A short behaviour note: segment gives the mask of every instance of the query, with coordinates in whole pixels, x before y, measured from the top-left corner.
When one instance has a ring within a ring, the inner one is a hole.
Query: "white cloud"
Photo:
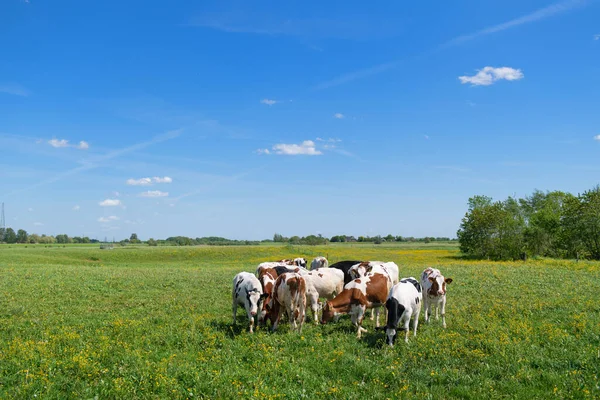
[[[256,152],[259,154],[265,154],[269,155],[270,154],[270,150],[268,149],[258,149]]]
[[[75,205],[72,209],[74,211],[78,211],[80,210],[80,206],[79,205]]]
[[[334,118],[338,119],[342,119],[346,116],[344,114],[340,113],[336,113],[332,116],[334,116]]]
[[[470,83],[475,86],[480,86],[478,85],[486,86],[490,85],[499,80],[506,80],[511,81],[523,79],[524,75],[520,69],[515,69],[508,67],[495,68],[490,66],[487,66],[480,70],[479,69],[477,74],[473,76],[458,76],[462,84]]]
[[[315,148],[315,144],[312,140],[307,140],[299,144],[277,144],[273,146],[273,149],[276,154],[283,155],[322,155],[322,152]]]
[[[60,140],[54,138],[54,139],[49,140],[48,143],[52,146],[56,148],[68,147],[69,146],[68,142],[69,141],[64,139]]]
[[[600,134],[595,136],[592,138],[597,141],[600,141]]]
[[[266,98],[260,101],[262,102],[259,103],[265,104],[271,106],[277,103],[277,101],[272,99],[266,99]]]
[[[154,183],[172,183],[172,180],[173,181],[171,177],[166,176],[164,177],[148,177],[137,179],[129,179],[125,182],[129,185],[138,186],[148,186],[153,184]]]
[[[343,141],[340,139],[336,138],[332,138],[324,139],[319,137],[315,139],[320,142],[337,143]]]
[[[85,150],[89,149],[89,145],[88,143],[84,141],[79,141],[81,142],[77,145],[73,145],[69,144],[69,141],[65,139],[58,139],[54,138],[48,141],[48,143],[52,146],[56,148],[73,147],[81,150]]]
[[[105,223],[111,222],[114,221],[118,221],[119,219],[119,217],[115,216],[109,216],[107,217],[102,217],[98,218],[98,222]]]
[[[172,178],[167,176],[163,177],[154,177],[152,178],[152,182],[157,183],[172,183]]]
[[[594,34],[594,40],[596,41],[600,40],[600,34],[596,34],[595,36]]]
[[[40,222],[34,222],[33,225],[36,226],[43,226],[44,224]]]
[[[140,193],[140,196],[143,197],[147,197],[151,198],[158,197],[166,197],[170,194],[168,192],[164,192],[157,190],[155,191],[148,191]]]
[[[152,182],[151,178],[147,177],[149,178],[131,179],[129,179],[125,182],[129,185],[138,186],[147,186],[152,184]]]
[[[427,135],[424,135],[424,137],[427,141],[428,140],[431,138]]]
[[[108,206],[106,207],[115,206],[119,206],[121,205],[121,201],[117,199],[106,199],[98,204],[101,206]]]

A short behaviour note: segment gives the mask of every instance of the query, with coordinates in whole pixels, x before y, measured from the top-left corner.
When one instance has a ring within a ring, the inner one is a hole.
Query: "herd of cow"
[[[317,257],[311,262],[310,269],[306,268],[307,262],[305,258],[288,259],[272,262],[263,262],[257,268],[255,274],[244,272],[237,274],[233,280],[232,307],[234,325],[238,306],[244,306],[249,320],[249,329],[252,334],[256,322],[261,325],[271,321],[272,331],[276,329],[285,310],[293,330],[301,332],[307,305],[311,309],[315,324],[319,323],[318,314],[322,309],[321,324],[338,319],[342,314],[349,314],[359,337],[366,331],[362,326],[366,310],[371,309],[371,319],[375,319],[376,329],[386,329],[386,343],[393,346],[397,336],[397,330],[405,330],[405,341],[408,342],[410,320],[413,319],[413,328],[415,337],[422,303],[425,309],[425,321],[429,322],[433,306],[437,320],[439,310],[445,328],[446,285],[452,282],[452,278],[445,278],[438,269],[428,268],[423,271],[419,281],[412,277],[400,279],[398,266],[393,262],[369,261],[342,261],[329,266],[326,257]],[[379,327],[379,312],[384,303],[387,309],[387,324],[383,327]],[[319,302],[320,297],[327,300],[323,303]]]

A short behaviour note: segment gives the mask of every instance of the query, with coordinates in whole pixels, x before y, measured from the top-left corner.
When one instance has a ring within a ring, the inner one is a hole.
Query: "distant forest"
[[[151,238],[145,241],[139,240],[137,233],[132,233],[129,239],[122,240],[116,243],[121,245],[136,244],[146,244],[150,246],[183,246],[206,245],[256,245],[262,243],[286,243],[296,245],[323,245],[328,243],[357,242],[380,244],[386,242],[421,242],[425,243],[455,240],[445,237],[428,237],[420,238],[389,235],[385,236],[362,236],[338,235],[328,238],[318,235],[310,235],[303,237],[298,236],[286,237],[278,233],[274,234],[273,239],[266,239],[261,241],[235,240],[219,237],[199,237],[195,238],[180,236],[169,237],[165,239],[155,239]],[[11,227],[4,230],[0,227],[0,243],[13,244],[59,244],[82,243],[104,243],[96,239],[91,239],[86,236],[77,236],[71,237],[65,234],[60,234],[55,236],[47,235],[30,234],[21,228],[15,232]]]

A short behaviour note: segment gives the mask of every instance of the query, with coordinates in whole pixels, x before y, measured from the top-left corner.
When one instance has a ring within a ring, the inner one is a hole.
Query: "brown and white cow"
[[[234,276],[232,292],[232,302],[233,324],[235,326],[238,304],[245,308],[249,321],[249,332],[253,334],[254,320],[261,308],[261,303],[266,296],[263,293],[260,281],[253,274],[246,272],[242,272]]]
[[[445,278],[438,269],[433,268],[426,268],[421,275],[421,284],[423,288],[423,300],[425,311],[425,320],[428,324],[431,314],[431,306],[433,305],[435,312],[435,316],[436,320],[439,319],[438,312],[441,308],[442,324],[445,329],[446,327],[445,316],[446,294],[446,285],[451,283],[454,279],[450,278]]]
[[[389,293],[388,286],[388,279],[384,276],[380,274],[368,274],[365,276],[354,280],[347,284],[342,292],[331,301],[327,301],[323,309],[322,322],[324,325],[340,314],[350,314],[352,322],[357,328],[357,338],[361,337],[362,332],[368,332],[362,326],[364,315],[367,308],[375,308],[377,317],[376,327],[379,325],[379,309],[386,301]]]
[[[300,334],[305,317],[306,301],[306,284],[305,280],[300,274],[292,273],[285,273],[277,278],[270,303],[271,303],[271,309],[272,331],[276,330],[283,312],[286,311],[293,330],[297,330]]]
[[[258,279],[262,286],[263,292],[265,296],[259,316],[259,323],[263,323],[269,318],[270,308],[270,304],[274,287],[277,279],[278,275],[277,271],[273,268],[265,268],[260,271]]]
[[[256,276],[259,277],[262,271],[265,269],[273,268],[282,266],[286,266],[289,264],[280,261],[276,261],[274,262],[264,262],[259,264],[256,270]]]
[[[315,258],[314,258],[311,263],[310,270],[315,270],[321,268],[327,268],[329,265],[327,258],[323,257],[324,256],[320,256]]]
[[[370,261],[367,261],[356,264],[350,268],[349,273],[353,279],[355,279],[364,276],[368,273],[376,273],[381,274],[387,277],[390,283],[390,288],[394,285],[398,283],[399,279],[399,270],[398,266],[393,262]]]

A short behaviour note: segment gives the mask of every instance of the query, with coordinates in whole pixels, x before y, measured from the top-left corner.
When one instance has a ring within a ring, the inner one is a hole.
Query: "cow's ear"
[[[434,278],[430,276],[428,279],[429,281],[433,283],[434,281],[435,283],[435,278]]]
[[[373,267],[372,265],[367,265],[365,269],[365,272],[368,273],[372,271]]]
[[[446,278],[445,281],[448,285],[449,284],[453,282],[453,279],[451,278]]]

